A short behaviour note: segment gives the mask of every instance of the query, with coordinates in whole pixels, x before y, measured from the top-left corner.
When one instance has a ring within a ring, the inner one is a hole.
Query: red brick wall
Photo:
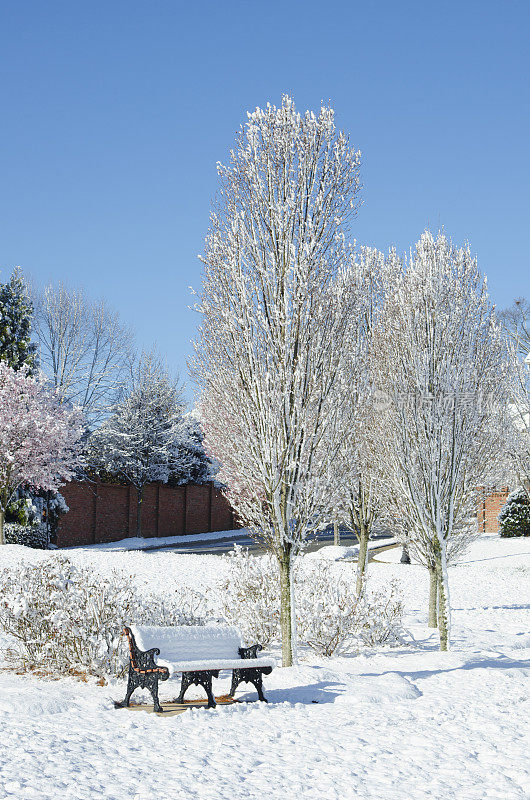
[[[221,492],[212,486],[212,499],[211,497],[212,518],[216,520],[220,530],[226,530],[238,527],[235,521],[231,506]]]
[[[186,485],[186,530],[190,533],[199,533],[210,530],[210,516],[211,494],[210,487],[208,487],[208,493],[204,493],[204,486]]]
[[[159,487],[159,513],[158,522],[159,526],[158,533],[159,536],[168,536],[184,534],[186,530],[185,519],[185,509],[186,487],[182,486],[173,488],[162,484]]]
[[[133,487],[123,485],[80,482],[70,482],[60,489],[69,507],[69,512],[60,518],[57,535],[57,546],[64,547],[115,541],[136,535],[137,493]],[[162,484],[149,484],[144,489],[141,515],[142,523],[142,535],[146,537],[169,536],[225,530],[236,527],[231,507],[220,491],[209,485],[200,486],[191,485],[172,487]]]
[[[509,493],[509,489],[493,490],[487,490],[482,490],[479,497],[478,510],[479,527],[481,531],[486,532],[497,533],[499,530],[498,515],[502,507],[505,503]]]
[[[61,517],[57,534],[57,542],[64,546],[60,540],[64,536],[69,546],[81,545],[95,542],[94,533],[96,514],[96,491],[88,484],[71,482],[60,489],[69,508],[69,512]]]

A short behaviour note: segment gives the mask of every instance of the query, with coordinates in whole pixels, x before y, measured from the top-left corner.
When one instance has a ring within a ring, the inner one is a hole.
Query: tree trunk
[[[428,567],[429,575],[429,602],[428,625],[430,628],[434,628],[438,627],[438,578],[435,565],[431,565]]]
[[[4,526],[5,515],[3,510],[0,510],[0,545],[5,545]]]
[[[137,537],[141,538],[142,534],[141,514],[142,510],[143,496],[143,486],[137,490],[137,526],[136,524],[137,532]]]
[[[369,529],[361,522],[357,536],[359,543],[359,549],[357,573],[356,590],[357,597],[361,594],[362,589],[365,578],[368,552]]]
[[[334,528],[334,545],[339,547],[340,543],[340,532],[337,520],[335,520],[333,524]]]
[[[291,575],[291,563],[290,552],[288,551],[283,553],[279,562],[280,574],[280,614],[282,649],[282,667],[292,666],[293,662],[292,631],[292,607],[291,600],[292,596]]]
[[[437,558],[436,570],[438,591],[438,623],[440,642],[440,650],[447,651],[449,647],[450,627],[450,611],[449,592],[447,570],[445,559],[445,554],[442,552]]]

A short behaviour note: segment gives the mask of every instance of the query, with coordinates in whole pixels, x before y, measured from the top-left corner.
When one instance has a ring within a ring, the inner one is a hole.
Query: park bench
[[[259,700],[266,702],[263,692],[262,675],[270,674],[276,662],[270,657],[259,657],[257,652],[263,649],[259,643],[249,647],[242,647],[240,635],[236,629],[225,626],[178,626],[172,627],[131,625],[123,630],[128,639],[130,658],[127,691],[122,706],[128,706],[133,691],[139,687],[148,689],[153,698],[155,712],[162,711],[158,696],[158,683],[178,674],[182,674],[179,703],[183,702],[186,690],[190,685],[202,686],[206,692],[209,708],[216,705],[212,689],[212,679],[219,676],[220,670],[232,670],[232,679],[230,693],[231,698],[241,682],[252,683],[256,688]]]

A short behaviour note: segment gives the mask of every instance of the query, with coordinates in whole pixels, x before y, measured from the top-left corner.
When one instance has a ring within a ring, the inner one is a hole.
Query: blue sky
[[[502,307],[521,294],[529,295],[530,139],[530,3],[509,0],[446,2],[276,2],[200,2],[113,0],[85,3],[0,0],[0,263],[4,279],[16,263],[39,281],[64,279],[108,300],[137,331],[140,346],[155,342],[184,379],[197,320],[188,287],[200,284],[201,266],[197,256],[203,246],[211,200],[216,190],[215,161],[224,160],[247,110],[267,102],[280,103],[282,92],[291,92],[300,110],[317,107],[322,99],[332,99],[338,122],[363,154],[363,204],[353,229],[359,243],[407,249],[427,226],[443,226],[456,242],[468,239],[489,279],[493,299]]]

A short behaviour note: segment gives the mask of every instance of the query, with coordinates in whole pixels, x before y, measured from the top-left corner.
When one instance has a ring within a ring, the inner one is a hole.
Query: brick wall
[[[59,547],[65,547],[115,541],[136,535],[137,494],[134,487],[124,485],[81,482],[71,482],[60,489],[69,508],[68,513],[62,516],[59,523],[56,542]],[[146,537],[169,536],[227,530],[236,527],[231,507],[220,491],[211,484],[171,487],[153,482],[145,487],[142,505],[142,535]]]
[[[479,529],[484,532],[497,533],[499,530],[498,515],[502,507],[505,503],[509,493],[508,489],[491,490],[483,489],[479,496],[478,511]]]

